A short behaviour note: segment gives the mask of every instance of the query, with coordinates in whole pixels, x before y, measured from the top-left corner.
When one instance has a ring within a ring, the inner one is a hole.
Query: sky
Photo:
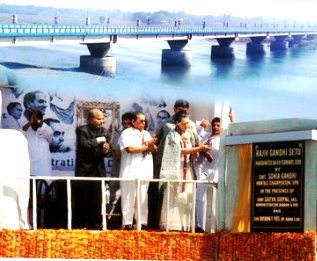
[[[163,10],[173,12],[183,11],[188,14],[205,15],[229,15],[241,17],[256,17],[261,16],[267,18],[282,18],[303,21],[317,21],[316,14],[317,0],[177,0],[173,1],[167,0],[152,1],[146,0],[91,0],[87,1],[69,0],[0,0],[0,4],[21,5],[47,6],[61,8],[67,8],[103,10],[112,10],[119,9],[123,11],[127,11],[136,12],[136,11],[151,12]]]

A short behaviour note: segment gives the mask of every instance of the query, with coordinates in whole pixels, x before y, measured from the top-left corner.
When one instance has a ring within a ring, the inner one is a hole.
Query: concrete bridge
[[[230,44],[237,40],[245,40],[247,45],[246,52],[249,55],[261,55],[265,53],[263,41],[270,42],[270,50],[285,50],[290,47],[300,43],[303,39],[310,40],[317,39],[317,28],[291,27],[284,25],[281,29],[275,24],[273,28],[260,26],[252,28],[238,27],[220,27],[216,28],[201,26],[194,26],[190,27],[182,26],[173,27],[155,26],[137,26],[133,27],[121,26],[110,26],[80,25],[76,26],[56,25],[34,25],[12,24],[2,24],[0,27],[0,45],[17,44],[33,41],[35,45],[37,41],[48,41],[53,43],[59,41],[78,41],[79,43],[87,45],[91,56],[80,56],[80,63],[81,67],[90,67],[99,68],[111,73],[115,72],[116,62],[115,58],[107,55],[110,49],[112,43],[116,43],[119,38],[163,38],[168,42],[170,49],[162,49],[162,66],[168,66],[172,65],[183,66],[190,66],[191,62],[191,51],[183,49],[189,41],[195,37],[202,37],[217,40],[218,45],[211,45],[211,58],[234,58],[234,51]]]

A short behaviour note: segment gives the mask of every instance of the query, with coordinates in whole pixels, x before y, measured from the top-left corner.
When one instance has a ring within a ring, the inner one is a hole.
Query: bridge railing
[[[2,24],[0,27],[0,37],[26,37],[65,36],[106,36],[119,35],[124,36],[139,35],[164,36],[168,35],[175,36],[182,36],[190,34],[193,35],[201,35],[206,36],[210,35],[231,34],[235,35],[240,34],[290,34],[294,33],[299,34],[299,33],[304,34],[309,32],[316,33],[317,31],[315,28],[259,28],[223,27],[209,27],[203,28],[200,26],[182,26],[178,27],[158,26],[101,26],[95,25],[91,26],[81,25],[74,26],[52,25],[36,25]]]

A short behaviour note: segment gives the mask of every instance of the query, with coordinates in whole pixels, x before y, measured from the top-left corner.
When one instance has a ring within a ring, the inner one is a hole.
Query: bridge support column
[[[265,48],[263,43],[262,45],[262,41],[267,37],[264,36],[262,37],[250,37],[251,41],[252,42],[247,43],[246,50],[246,54],[251,55],[264,55],[265,53]]]
[[[191,65],[192,57],[191,51],[187,50],[175,51],[176,50],[167,49],[163,49],[162,52],[161,66],[181,66],[188,67]]]
[[[102,72],[106,75],[110,76],[116,73],[116,58],[112,56],[108,56],[100,58],[87,55],[83,55],[85,56],[80,56],[80,67],[83,68],[88,68],[92,70],[93,71],[100,73]]]
[[[249,42],[251,43],[247,43],[246,53],[249,54],[256,54],[260,55],[265,54],[265,52],[264,45],[260,43],[255,43]]]
[[[234,48],[230,47],[230,44],[236,39],[232,37],[233,38],[217,38],[219,45],[212,45],[211,48],[211,58],[233,58],[234,56]]]
[[[89,69],[90,69],[95,72],[102,73],[106,75],[111,76],[116,72],[116,58],[112,56],[108,56],[107,54],[110,49],[110,42],[105,42],[107,43],[84,43],[82,44],[86,44],[89,51],[91,55],[90,56],[88,55],[80,56],[80,68]]]
[[[306,39],[309,40],[316,40],[317,39],[317,35],[315,34],[307,34],[307,35]]]
[[[291,47],[298,47],[298,46],[303,38],[304,38],[304,35],[293,35],[291,39],[288,42],[288,46]]]
[[[288,36],[275,36],[275,41],[272,41],[270,45],[270,50],[273,51],[283,51],[287,50],[288,46],[288,42],[286,41],[285,41],[287,37]]]
[[[183,49],[186,45],[188,42],[188,40],[168,40],[168,43],[170,47],[170,49],[163,49],[162,51],[161,64],[163,66],[175,66],[190,67],[192,59],[192,54],[190,50],[183,50]]]

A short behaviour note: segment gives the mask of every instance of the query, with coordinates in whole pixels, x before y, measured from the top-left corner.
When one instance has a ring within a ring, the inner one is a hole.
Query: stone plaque
[[[304,141],[292,141],[290,142],[281,142],[259,143],[253,144],[253,148],[251,194],[251,231],[276,232],[303,232],[304,186]]]

